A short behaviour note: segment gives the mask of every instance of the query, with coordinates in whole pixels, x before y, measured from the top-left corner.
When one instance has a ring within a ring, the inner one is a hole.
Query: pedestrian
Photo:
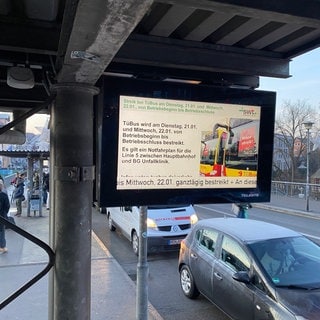
[[[43,205],[46,206],[47,204],[49,189],[49,173],[44,172],[43,175]]]
[[[3,186],[4,186],[1,182],[0,185],[0,216],[6,219],[10,208],[10,204],[9,199],[7,193],[3,192]],[[6,253],[8,250],[6,246],[5,229],[5,228],[4,224],[0,223],[0,254]]]
[[[47,181],[46,186],[46,191],[47,195],[46,202],[46,209],[49,210],[50,208],[50,196],[49,189],[50,181],[50,177],[49,173],[47,173],[46,180]]]
[[[24,194],[24,177],[25,177],[24,173],[20,173],[19,177],[16,182],[16,186],[14,192],[14,200],[16,200],[16,205],[17,211],[15,215],[16,216],[20,217],[22,213],[22,201],[26,200],[25,199]]]
[[[17,171],[16,174],[14,178],[12,179],[11,184],[12,185],[15,187],[16,185],[16,183],[19,178],[19,174]]]
[[[237,203],[232,205],[232,210],[236,215],[237,218],[241,218],[246,219],[248,218],[248,209],[252,208],[252,205],[249,203]]]
[[[17,171],[15,176],[11,181],[10,183],[15,189],[16,185],[16,184],[19,178],[19,174]],[[14,197],[14,190],[11,194],[11,198],[10,202],[13,203]]]

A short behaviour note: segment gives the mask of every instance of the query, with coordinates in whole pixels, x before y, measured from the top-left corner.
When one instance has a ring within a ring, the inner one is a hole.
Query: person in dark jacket
[[[43,176],[43,204],[44,206],[47,205],[48,196],[49,192],[49,173],[44,173]]]
[[[252,205],[249,203],[241,203],[236,205],[239,207],[238,215],[237,216],[238,218],[242,218],[247,219],[248,217],[248,209],[252,208]]]
[[[0,214],[3,218],[7,219],[7,215],[9,211],[10,207],[10,204],[8,196],[5,192],[2,191],[4,186],[4,184],[0,183]],[[5,228],[4,224],[0,223],[0,254],[6,253],[8,250],[6,246],[5,229]]]
[[[16,187],[14,191],[14,198],[12,199],[16,200],[16,203],[17,213],[14,215],[20,217],[22,213],[22,202],[24,199],[24,175],[25,174],[21,173],[16,183]]]

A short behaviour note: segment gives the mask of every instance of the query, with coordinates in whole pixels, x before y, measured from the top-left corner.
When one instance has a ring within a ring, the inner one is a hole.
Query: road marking
[[[235,217],[235,215],[231,213],[228,213],[224,211],[219,211],[221,210],[214,209],[199,205],[195,205],[195,207],[197,207],[207,210],[219,213],[225,215],[232,216],[230,217]]]
[[[235,215],[231,213],[229,213],[222,211],[214,209],[204,206],[198,205],[194,205],[197,207],[207,210],[219,213],[225,215],[232,216],[230,217],[235,217]],[[320,240],[320,237],[319,237],[312,235],[304,233],[297,231],[298,232],[306,236],[307,237],[309,237],[315,239]],[[313,218],[315,217],[303,216],[309,218]],[[259,208],[262,209],[264,208]],[[267,210],[269,209],[264,209]]]

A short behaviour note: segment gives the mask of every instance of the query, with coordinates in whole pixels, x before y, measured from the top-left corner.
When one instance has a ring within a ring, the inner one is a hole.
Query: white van
[[[192,205],[187,205],[185,206],[148,206],[147,219],[148,252],[174,250],[179,250],[181,240],[185,238],[187,234],[191,231],[192,226],[199,220]],[[138,245],[139,241],[138,237],[139,233],[139,206],[127,206],[125,207],[117,207],[107,208],[108,225],[110,230],[113,231],[117,228],[121,229],[123,235],[131,241],[134,253],[138,255]]]

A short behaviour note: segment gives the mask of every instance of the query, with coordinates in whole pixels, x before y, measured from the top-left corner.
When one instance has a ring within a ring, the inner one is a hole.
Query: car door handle
[[[197,255],[195,253],[191,253],[191,258],[196,259],[197,259]]]
[[[222,280],[223,279],[221,275],[217,272],[214,272],[215,277],[219,280]]]

